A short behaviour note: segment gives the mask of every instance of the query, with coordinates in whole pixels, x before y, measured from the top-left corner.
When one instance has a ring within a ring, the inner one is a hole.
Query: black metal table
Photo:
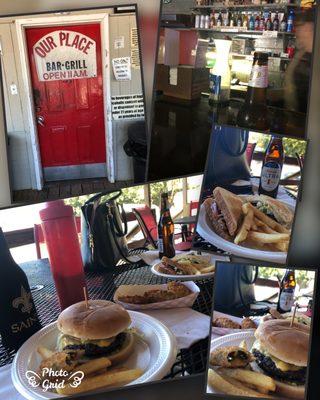
[[[113,272],[90,272],[86,273],[86,278],[88,291],[90,299],[101,299],[112,300],[116,289],[123,284],[158,284],[167,283],[168,279],[162,278],[155,275],[150,271],[150,267],[143,264],[139,265],[125,264],[118,266]],[[55,321],[59,315],[60,309],[52,277],[48,260],[39,260],[22,264],[21,266],[26,273],[32,290],[33,296],[40,320],[43,326]],[[205,372],[207,356],[208,338],[198,342],[188,349],[184,349],[180,351],[168,377],[183,376],[189,374]],[[196,282],[200,289],[200,293],[192,309],[194,309],[207,315],[211,314],[212,305],[213,283],[213,279]],[[12,362],[14,354],[7,351],[0,341],[0,367]]]

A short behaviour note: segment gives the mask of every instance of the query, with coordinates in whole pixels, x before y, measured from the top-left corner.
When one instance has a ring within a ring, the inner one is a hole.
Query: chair
[[[256,145],[256,143],[248,143],[246,151],[246,156],[249,167],[251,166],[251,164],[253,157],[254,152]]]
[[[147,244],[148,243],[155,249],[157,249],[158,233],[158,228],[156,218],[154,213],[152,209],[146,205],[138,208],[133,208],[132,211],[135,215],[145,239]],[[175,243],[175,250],[186,251],[191,248],[191,243],[188,241],[183,241],[179,243]],[[181,233],[175,235],[175,240],[181,238]]]
[[[132,211],[136,217],[139,224],[141,230],[147,243],[148,243],[155,249],[157,249],[158,234],[157,229],[157,223],[155,215],[152,209],[146,205],[138,208],[133,208]]]
[[[198,214],[197,213],[199,205],[199,201],[191,201],[190,204],[190,210],[189,214],[190,216],[194,216]],[[194,232],[195,226],[195,224],[190,224],[189,226],[189,230],[190,232]]]
[[[34,227],[34,238],[36,249],[37,259],[41,259],[42,258],[41,251],[41,244],[45,243],[45,240],[41,224],[35,224]],[[78,234],[81,233],[81,218],[79,217],[75,217],[76,225]]]

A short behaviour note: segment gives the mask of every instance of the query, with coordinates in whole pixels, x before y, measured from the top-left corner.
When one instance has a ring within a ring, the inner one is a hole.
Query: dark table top
[[[236,126],[236,119],[243,100],[239,99],[232,99],[227,106],[210,107],[207,97],[202,97],[199,101],[191,103],[183,103],[178,100],[169,101],[164,97],[158,96],[155,102],[151,144],[150,148],[148,177],[149,181],[204,173],[207,155],[213,123],[223,125]],[[306,118],[305,114],[293,112],[274,107],[269,107],[273,129],[272,133],[276,133],[301,138],[305,137],[305,130]]]
[[[121,284],[159,284],[166,283],[170,280],[152,274],[150,266],[124,264],[117,267],[114,271],[104,272],[86,272],[86,279],[89,297],[92,299],[101,299],[112,300],[115,291]],[[27,275],[40,320],[43,326],[55,321],[60,313],[60,309],[50,269],[49,261],[45,259],[20,264]],[[178,355],[175,363],[168,377],[173,377],[177,375],[181,375],[204,372],[206,367],[206,357],[208,340],[206,339],[197,343],[186,350],[181,350]],[[207,315],[211,314],[212,305],[213,283],[213,279],[196,282],[200,289],[200,293],[193,307],[194,309]],[[0,339],[0,367],[6,365],[12,361],[14,354],[7,351],[2,345]]]

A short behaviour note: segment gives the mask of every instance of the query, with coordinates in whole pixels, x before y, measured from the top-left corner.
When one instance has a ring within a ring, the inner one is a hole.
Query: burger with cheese
[[[290,327],[291,321],[283,319],[273,319],[261,323],[255,333],[256,340],[253,345],[251,351],[256,358],[252,368],[273,378],[276,382],[276,390],[281,396],[292,399],[304,399],[308,358],[309,340],[309,327],[299,323],[294,323]]]
[[[105,356],[109,358],[113,365],[118,363],[128,358],[133,349],[134,341],[133,333],[128,329],[131,323],[131,319],[129,313],[121,306],[109,301],[101,300],[89,300],[87,305],[85,301],[74,304],[63,311],[60,315],[57,322],[57,326],[60,332],[58,339],[58,351],[69,351],[82,350],[85,357]]]

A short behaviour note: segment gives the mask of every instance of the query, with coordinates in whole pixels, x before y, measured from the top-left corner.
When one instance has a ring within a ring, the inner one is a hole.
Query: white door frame
[[[15,21],[22,72],[22,77],[24,89],[27,95],[27,101],[25,105],[31,142],[36,187],[34,189],[41,190],[44,183],[38,136],[37,126],[34,105],[32,85],[27,45],[25,32],[25,28],[34,27],[47,27],[56,25],[60,26],[67,25],[75,25],[95,22],[100,23],[101,31],[102,68],[103,80],[103,91],[104,111],[106,146],[106,162],[107,170],[106,172],[108,179],[111,183],[115,182],[115,171],[113,149],[112,118],[111,97],[110,67],[109,34],[109,13],[100,13],[85,15],[51,16],[34,18],[18,19]]]

